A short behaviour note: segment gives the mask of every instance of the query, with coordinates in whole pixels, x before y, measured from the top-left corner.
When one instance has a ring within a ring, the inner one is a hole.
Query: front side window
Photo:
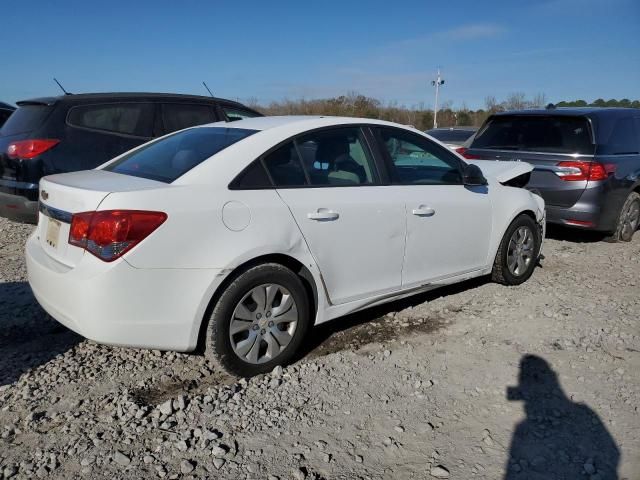
[[[398,129],[390,128],[376,128],[377,136],[384,150],[388,155],[392,176],[394,183],[407,184],[458,184],[462,183],[459,160],[450,152],[424,137]]]
[[[117,161],[106,166],[103,170],[170,183],[210,157],[239,141],[253,134],[255,130],[215,127],[201,127],[182,131],[146,145],[125,155]]]
[[[227,117],[229,121],[236,121],[244,119],[257,117],[261,116],[255,112],[250,111],[238,108],[222,106],[222,108]]]
[[[208,105],[186,104],[162,104],[162,117],[165,133],[169,133],[191,127],[204,124],[211,123],[216,121],[212,107]]]
[[[152,129],[153,105],[148,103],[121,103],[117,104],[87,105],[73,107],[68,113],[67,122],[72,126],[135,136],[146,137],[152,137]]]

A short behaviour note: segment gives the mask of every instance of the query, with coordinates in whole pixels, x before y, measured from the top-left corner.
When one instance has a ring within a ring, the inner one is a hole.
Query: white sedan
[[[40,212],[38,226],[26,245],[29,284],[42,307],[62,324],[90,339],[109,344],[183,351],[204,347],[207,355],[235,374],[252,376],[289,361],[313,325],[398,298],[489,273],[495,281],[513,286],[529,279],[539,258],[544,231],[544,201],[523,188],[532,166],[521,162],[483,162],[481,169],[415,129],[383,121],[329,117],[264,117],[190,128],[147,143],[93,170],[44,177],[40,184]]]

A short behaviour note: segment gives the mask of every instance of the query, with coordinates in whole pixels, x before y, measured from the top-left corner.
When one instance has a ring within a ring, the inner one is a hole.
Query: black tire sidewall
[[[293,272],[285,267],[275,264],[265,264],[251,268],[237,277],[223,292],[214,308],[210,319],[207,334],[207,349],[214,358],[223,368],[231,373],[244,377],[248,377],[271,371],[275,366],[285,364],[293,357],[303,342],[311,321],[311,315],[307,293],[299,277]],[[233,350],[229,336],[229,328],[234,309],[246,293],[255,287],[266,283],[273,283],[281,285],[292,294],[298,310],[298,325],[291,341],[283,352],[271,361],[261,364],[251,364],[238,357]]]
[[[541,234],[537,224],[529,215],[522,214],[512,222],[506,231],[503,237],[500,252],[501,256],[499,260],[501,265],[503,278],[508,285],[518,285],[523,283],[529,279],[535,269],[540,251],[541,245]],[[526,226],[530,228],[534,237],[534,256],[526,272],[522,275],[516,276],[511,273],[508,266],[508,251],[509,243],[514,232],[522,226]]]

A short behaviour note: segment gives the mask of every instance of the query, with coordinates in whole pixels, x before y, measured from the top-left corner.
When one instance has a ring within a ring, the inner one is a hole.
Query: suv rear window
[[[68,114],[67,121],[70,125],[78,127],[142,137],[152,137],[152,122],[154,107],[151,103],[119,103],[117,104],[83,105],[71,108]]]
[[[452,142],[463,143],[467,140],[473,135],[474,131],[472,130],[463,130],[459,129],[457,130],[430,130],[426,132],[429,135],[438,140],[442,142]]]
[[[200,127],[181,131],[149,144],[123,156],[118,160],[105,167],[103,170],[170,183],[208,158],[235,143],[255,133],[256,130],[216,127]]]
[[[507,150],[579,154],[594,154],[594,148],[587,119],[582,117],[535,115],[501,115],[491,118],[488,122],[478,133],[472,143],[470,148],[477,148]]]
[[[9,118],[0,131],[1,134],[6,136],[18,134],[32,131],[38,128],[42,124],[46,117],[50,114],[52,107],[45,105],[26,105],[18,108]]]

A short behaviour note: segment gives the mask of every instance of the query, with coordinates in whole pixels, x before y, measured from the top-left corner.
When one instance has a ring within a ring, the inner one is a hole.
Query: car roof
[[[637,114],[640,113],[640,109],[633,108],[611,107],[555,107],[556,108],[514,110],[496,113],[492,115],[498,117],[498,116],[519,115],[525,116],[529,115],[533,116],[537,115],[554,116],[574,116],[597,117],[604,117],[624,115],[631,113]]]
[[[229,126],[236,128],[263,131],[280,127],[293,127],[300,130],[307,130],[335,125],[335,126],[349,124],[370,124],[383,125],[406,128],[415,130],[414,127],[399,124],[382,120],[354,117],[324,116],[266,116],[264,117],[256,117],[235,121],[231,123],[225,122],[218,122],[206,125],[202,125],[199,127],[214,126]]]
[[[163,100],[187,102],[190,101],[205,102],[209,103],[220,102],[240,106],[238,107],[249,108],[238,102],[222,98],[198,95],[167,93],[141,92],[108,92],[104,93],[86,93],[34,98],[16,102],[18,106],[34,104],[51,105],[60,102],[78,103],[96,101],[107,101],[130,100],[134,99],[139,100]]]

